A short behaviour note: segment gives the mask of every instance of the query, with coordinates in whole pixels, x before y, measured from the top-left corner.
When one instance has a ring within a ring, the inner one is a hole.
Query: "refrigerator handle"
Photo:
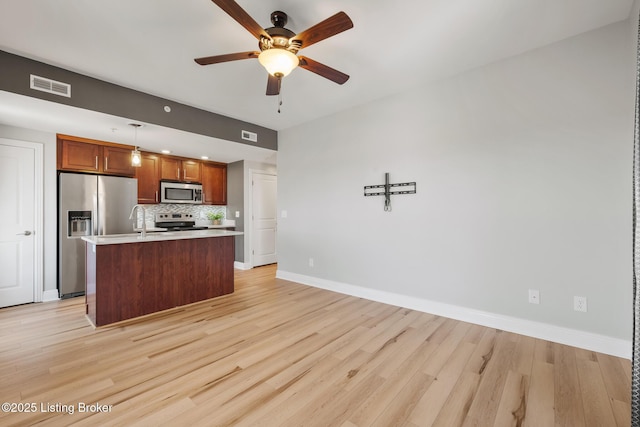
[[[103,211],[103,204],[102,195],[100,191],[99,177],[97,181],[98,184],[94,191],[93,198],[93,225],[94,235],[104,235],[103,226],[104,219],[102,209]]]
[[[92,199],[92,222],[91,220],[92,235],[98,235],[98,198],[97,187],[94,191]]]

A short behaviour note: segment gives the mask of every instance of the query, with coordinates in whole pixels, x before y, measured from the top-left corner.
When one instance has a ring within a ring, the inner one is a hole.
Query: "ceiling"
[[[341,86],[303,69],[296,69],[282,81],[282,113],[277,112],[277,97],[265,97],[267,74],[256,60],[236,61],[206,66],[196,65],[193,58],[229,53],[257,50],[257,39],[209,0],[113,0],[102,2],[91,0],[2,0],[0,19],[0,49],[143,92],[273,129],[281,130],[422,84],[444,78],[628,18],[633,0],[377,0],[236,0],[261,26],[270,27],[269,15],[273,10],[282,10],[289,15],[288,28],[297,33],[342,10],[352,18],[354,28],[302,50],[302,54],[350,75],[351,79]],[[76,109],[0,91],[0,123],[132,144],[133,132],[126,124],[136,118],[120,118]],[[271,151],[149,125],[138,131],[139,145],[154,152],[167,147],[177,154],[190,156],[211,155],[221,161],[250,160],[275,162],[275,155]]]

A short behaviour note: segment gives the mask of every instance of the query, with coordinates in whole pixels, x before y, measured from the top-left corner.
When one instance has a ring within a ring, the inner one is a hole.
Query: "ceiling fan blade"
[[[280,91],[280,84],[281,80],[274,76],[268,73],[268,77],[266,93],[267,96],[278,95]]]
[[[212,0],[213,2],[246,29],[258,39],[264,37],[269,39],[271,38],[259,24],[243,9],[233,0]]]
[[[195,62],[201,65],[207,65],[219,63],[224,62],[254,58],[258,58],[260,52],[252,51],[247,52],[243,52],[228,54],[205,57],[199,58],[194,59]]]
[[[349,79],[349,75],[343,73],[337,70],[318,62],[311,59],[303,56],[299,56],[299,65],[300,67],[317,74],[330,80],[338,84],[342,85]]]
[[[302,42],[302,48],[305,48],[313,44],[352,28],[353,28],[353,23],[346,13],[341,11],[321,22],[298,34],[291,39]]]

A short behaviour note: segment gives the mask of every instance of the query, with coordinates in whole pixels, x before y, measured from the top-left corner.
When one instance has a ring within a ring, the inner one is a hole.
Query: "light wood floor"
[[[94,331],[84,316],[84,298],[0,309],[0,401],[35,405],[36,413],[0,413],[0,425],[57,425],[286,426],[536,426],[628,426],[630,422],[630,361],[618,358],[356,298],[275,279],[275,265],[236,273],[236,290],[234,294]],[[112,405],[108,413],[79,412],[80,404]],[[74,414],[59,413],[72,407]]]

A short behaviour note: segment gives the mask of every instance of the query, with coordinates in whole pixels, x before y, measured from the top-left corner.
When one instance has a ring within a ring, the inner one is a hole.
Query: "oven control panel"
[[[157,213],[155,216],[155,222],[164,222],[185,221],[195,221],[193,214],[181,213]]]

